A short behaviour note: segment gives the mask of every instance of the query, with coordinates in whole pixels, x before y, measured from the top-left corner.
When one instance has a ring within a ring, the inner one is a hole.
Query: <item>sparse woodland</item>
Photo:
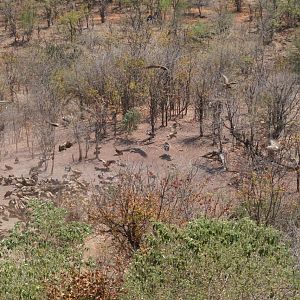
[[[229,299],[300,299],[300,10],[300,1],[294,0],[0,0],[0,299],[96,299],[100,300],[125,299]]]

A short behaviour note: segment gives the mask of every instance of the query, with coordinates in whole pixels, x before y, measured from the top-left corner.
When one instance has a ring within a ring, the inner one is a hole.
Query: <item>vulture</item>
[[[221,73],[221,74],[224,79],[224,86],[227,88],[231,88],[231,85],[236,84],[238,83],[236,82],[229,82],[229,81],[228,77]]]
[[[115,149],[116,155],[119,155],[117,156],[122,155],[123,155],[123,151],[116,148]]]
[[[102,159],[99,160],[103,163],[103,166],[107,169],[109,169],[109,166],[114,163],[116,163],[116,161],[114,160],[108,160],[106,161]]]
[[[168,152],[170,149],[170,144],[167,142],[166,141],[163,145],[163,147],[164,151]]]
[[[273,151],[277,151],[281,148],[280,147],[279,143],[275,140],[270,139],[270,146],[269,144],[266,148],[269,150]]]

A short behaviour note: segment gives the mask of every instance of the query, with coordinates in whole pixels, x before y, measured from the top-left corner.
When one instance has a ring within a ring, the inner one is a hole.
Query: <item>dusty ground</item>
[[[193,119],[192,113],[179,121],[180,125],[177,136],[168,140],[168,135],[171,131],[170,127],[162,128],[158,128],[156,136],[151,144],[140,143],[147,137],[146,132],[149,127],[146,123],[140,125],[138,129],[127,139],[125,134],[120,135],[116,138],[108,137],[101,144],[100,158],[106,160],[117,160],[116,164],[111,165],[109,171],[106,171],[101,161],[95,160],[94,150],[95,144],[90,144],[91,148],[87,158],[78,163],[78,147],[75,143],[73,147],[62,152],[58,152],[58,145],[67,139],[70,132],[68,128],[58,128],[56,133],[57,141],[55,160],[54,173],[50,175],[50,168],[45,172],[40,173],[39,179],[53,177],[61,180],[67,172],[64,167],[69,166],[74,170],[79,170],[83,172],[81,178],[93,185],[99,184],[99,174],[105,177],[116,175],[120,169],[132,166],[136,168],[142,167],[159,176],[163,176],[166,172],[187,170],[198,165],[198,175],[199,181],[207,182],[207,190],[216,194],[226,194],[228,197],[233,190],[228,184],[231,177],[236,175],[234,164],[236,165],[235,153],[239,149],[232,149],[231,145],[226,139],[224,142],[224,147],[228,153],[229,161],[229,172],[224,171],[220,162],[207,159],[201,156],[207,153],[217,149],[211,142],[209,136],[198,139],[198,125]],[[15,146],[12,144],[7,147],[8,153],[0,162],[0,174],[7,176],[11,174],[15,176],[28,176],[30,168],[37,165],[38,159],[38,152],[33,160],[31,154],[26,147],[25,139],[19,145],[19,151],[15,153]],[[12,187],[0,186],[0,204],[6,204],[10,199],[4,199],[4,194]],[[166,154],[162,146],[167,140],[170,145],[170,161],[159,156]],[[121,150],[125,150],[122,156],[116,156],[115,147]],[[9,171],[5,171],[5,164],[14,168]],[[2,226],[10,225],[14,223],[3,222]],[[19,160],[19,164],[14,164],[16,156]],[[131,152],[132,149],[140,149],[136,152]],[[96,170],[95,167],[102,169],[102,171]]]
[[[156,136],[150,144],[140,142],[149,136],[145,133],[149,127],[147,124],[141,124],[137,130],[127,138],[125,134],[121,134],[115,138],[109,137],[103,140],[101,144],[100,158],[107,160],[113,159],[123,165],[130,165],[134,164],[147,166],[152,173],[159,173],[169,168],[187,169],[196,163],[201,164],[207,163],[207,159],[200,157],[208,152],[217,149],[212,146],[209,136],[198,138],[198,124],[193,120],[192,116],[188,116],[180,120],[180,128],[176,137],[169,139],[168,135],[171,131],[170,127],[158,128]],[[68,128],[59,128],[56,132],[56,139],[57,145],[56,149],[54,173],[51,177],[61,179],[66,172],[65,166],[70,165],[73,169],[77,169],[83,172],[82,177],[89,182],[96,182],[99,171],[95,170],[95,166],[103,169],[103,164],[95,159],[94,150],[94,144],[90,144],[91,148],[89,152],[88,157],[81,162],[78,162],[78,147],[75,143],[73,147],[62,152],[58,152],[58,144],[66,140],[68,136]],[[0,163],[1,174],[12,174],[16,176],[27,176],[30,168],[37,165],[38,159],[38,155],[33,159],[23,140],[19,145],[18,153],[14,151],[15,146],[11,144],[7,148],[8,154]],[[172,159],[169,161],[159,157],[164,154],[163,144],[167,141],[170,145],[170,149],[169,154]],[[119,168],[118,164],[113,164],[108,173],[113,173],[117,172]],[[39,174],[41,178],[50,177],[50,169],[49,171]],[[117,156],[115,149],[125,150],[123,155]],[[13,167],[12,171],[5,171],[5,164]],[[129,150],[135,148],[139,148],[141,153],[135,153]],[[207,169],[207,176],[212,176],[213,170]],[[19,163],[14,163],[16,157],[18,157]],[[227,144],[227,139],[223,144]]]

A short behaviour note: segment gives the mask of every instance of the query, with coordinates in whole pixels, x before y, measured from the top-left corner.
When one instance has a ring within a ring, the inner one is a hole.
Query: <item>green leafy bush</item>
[[[192,34],[192,37],[197,38],[206,38],[211,36],[212,32],[211,28],[207,25],[208,24],[198,22],[197,24],[193,26],[191,34]]]
[[[138,125],[141,119],[141,115],[137,110],[133,109],[129,110],[128,110],[124,116],[123,120],[122,121],[122,127],[128,134],[132,133],[136,128],[137,130],[137,125]]]
[[[45,283],[51,280],[59,279],[61,273],[79,268],[82,263],[83,243],[85,238],[89,232],[89,226],[76,222],[66,222],[66,216],[67,212],[63,209],[55,207],[53,203],[36,200],[32,200],[29,204],[29,220],[25,223],[18,223],[9,235],[0,244],[0,299],[12,300],[19,299],[45,299]]]
[[[61,16],[59,20],[59,23],[63,31],[63,32],[70,41],[73,42],[75,38],[76,35],[80,30],[79,26],[81,18],[83,17],[81,12],[74,11],[70,11]]]
[[[300,19],[300,4],[299,0],[280,0],[278,4],[277,13],[279,19],[281,24],[281,27],[295,27],[299,21]]]
[[[258,226],[248,219],[243,219],[237,222],[212,220],[201,218],[189,224],[184,229],[172,228],[159,224],[155,224],[154,233],[148,240],[144,249],[139,251],[136,256],[127,276],[126,289],[127,293],[123,299],[198,299],[220,299],[224,300],[257,299],[296,299],[297,292],[292,260],[288,249],[280,240],[280,234],[275,230],[269,227]]]
[[[300,30],[298,30],[298,35],[296,39],[294,41],[293,46],[290,52],[290,60],[296,72],[300,73]]]
[[[20,17],[21,25],[22,28],[25,35],[26,35],[28,40],[29,40],[31,36],[34,29],[34,26],[37,20],[37,17],[35,9],[33,5],[27,5],[21,13]]]

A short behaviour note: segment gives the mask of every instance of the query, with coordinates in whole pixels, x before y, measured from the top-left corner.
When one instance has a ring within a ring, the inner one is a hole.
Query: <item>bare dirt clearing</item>
[[[229,160],[228,172],[224,171],[221,162],[204,158],[203,155],[216,149],[211,143],[211,139],[208,137],[199,138],[198,127],[191,115],[179,121],[180,128],[176,137],[169,139],[168,136],[170,128],[159,128],[155,137],[150,144],[140,142],[147,137],[146,132],[148,128],[147,124],[141,124],[138,129],[127,139],[125,135],[115,138],[107,138],[101,142],[100,158],[106,160],[116,160],[117,163],[110,166],[107,171],[102,162],[95,159],[92,148],[87,158],[80,162],[77,161],[78,157],[77,144],[65,151],[58,152],[56,148],[54,171],[51,176],[49,167],[47,172],[39,172],[39,180],[44,180],[50,178],[61,180],[66,176],[71,175],[73,170],[82,172],[79,179],[91,184],[91,186],[98,185],[109,178],[116,176],[120,170],[127,168],[144,169],[155,176],[163,177],[167,173],[188,170],[194,166],[198,168],[197,176],[201,182],[207,182],[206,190],[218,197],[230,197],[230,193],[235,191],[228,184],[231,178],[237,174],[237,161],[236,154],[239,149],[228,148]],[[28,177],[30,169],[38,164],[39,158],[32,159],[31,155],[26,148],[26,144],[21,142],[17,154],[14,150],[14,145],[9,146],[6,150],[8,151],[7,157],[0,162],[1,168],[1,175],[6,177],[10,175],[17,177]],[[10,190],[15,190],[14,186],[2,186],[0,188],[1,205],[8,205],[10,197],[4,198],[4,194]],[[62,141],[66,140],[68,136],[68,129],[58,129],[57,134],[57,145]],[[12,225],[14,221],[2,220],[2,229],[6,229]],[[170,156],[164,157],[165,152],[162,145],[167,141],[170,145],[170,151],[166,154]],[[123,154],[119,155],[115,152],[115,148],[123,150]],[[5,165],[11,166],[13,170],[5,170]],[[18,157],[19,163],[15,164],[15,157]],[[228,142],[224,142],[224,147],[229,146]],[[71,166],[71,172],[67,167]]]

